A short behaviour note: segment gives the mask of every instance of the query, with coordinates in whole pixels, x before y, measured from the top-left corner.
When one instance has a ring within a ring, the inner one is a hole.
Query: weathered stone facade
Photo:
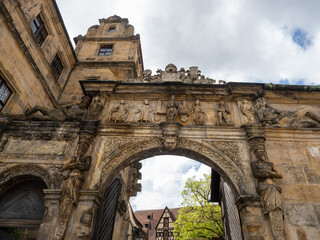
[[[72,49],[55,1],[20,1],[6,0],[0,2],[0,25],[1,31],[0,74],[12,92],[1,113],[0,124],[0,201],[19,183],[30,181],[41,181],[48,187],[44,191],[44,214],[42,219],[29,219],[27,226],[40,226],[37,239],[101,239],[99,234],[109,230],[114,239],[127,239],[129,224],[126,203],[142,187],[136,184],[140,177],[138,160],[161,154],[173,154],[186,156],[203,163],[214,169],[231,188],[237,205],[244,239],[278,239],[299,240],[320,238],[320,154],[319,143],[320,119],[319,88],[311,86],[298,86],[244,83],[227,83],[202,76],[196,66],[186,70],[170,64],[155,74],[143,68],[139,35],[134,35],[132,26],[128,24],[128,20],[116,16],[100,20],[100,25],[90,27],[86,35],[77,37],[75,54]],[[30,27],[39,14],[48,34],[40,45],[37,41],[36,34]],[[20,226],[27,223],[16,219],[0,219],[0,226]],[[58,53],[63,68],[57,80],[52,61]],[[109,218],[102,218],[104,211],[110,213]],[[23,203],[32,210],[33,204]]]

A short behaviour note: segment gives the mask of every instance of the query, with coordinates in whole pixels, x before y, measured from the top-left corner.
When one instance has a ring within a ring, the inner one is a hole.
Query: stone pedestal
[[[257,196],[246,195],[242,195],[237,199],[236,204],[238,208],[241,220],[243,236],[245,240],[267,240],[267,230],[265,229],[265,225],[264,216],[263,216],[260,202],[260,198]]]
[[[41,223],[39,231],[37,237],[37,239],[53,239],[53,236],[58,218],[59,212],[59,202],[61,191],[62,190],[52,189],[44,189],[45,197],[44,196],[45,202],[45,211],[42,223]]]
[[[69,221],[70,228],[68,228],[65,237],[66,239],[85,240],[93,239],[95,221],[99,208],[102,198],[99,192],[95,191],[85,190],[81,190],[78,204],[77,208],[72,216]]]

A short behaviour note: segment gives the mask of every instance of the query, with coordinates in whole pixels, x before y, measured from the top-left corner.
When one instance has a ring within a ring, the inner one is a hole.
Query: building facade
[[[134,213],[137,219],[142,225],[142,229],[147,235],[149,240],[171,240],[175,239],[174,236],[174,226],[173,224],[177,218],[178,212],[181,208],[175,208],[169,209],[167,206],[163,209],[145,210],[139,210]]]
[[[169,64],[155,74],[143,68],[140,38],[126,19],[116,16],[98,20],[99,24],[89,28],[86,35],[75,37],[76,47],[74,51],[71,44],[58,8],[54,0],[2,0],[0,4],[0,174],[0,226],[3,230],[18,231],[17,238],[46,239],[131,239],[135,221],[128,221],[130,214],[127,206],[130,196],[134,196],[142,188],[137,182],[141,176],[139,161],[155,155],[170,154],[186,156],[203,163],[214,169],[228,187],[221,188],[227,239],[273,239],[299,240],[320,238],[320,136],[320,88],[316,86],[299,86],[252,83],[228,83],[203,76],[196,67],[178,69],[174,64]]]

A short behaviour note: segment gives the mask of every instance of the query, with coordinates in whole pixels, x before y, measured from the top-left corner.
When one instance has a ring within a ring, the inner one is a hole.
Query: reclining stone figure
[[[29,116],[28,119],[36,120],[59,121],[79,121],[84,118],[86,117],[87,111],[91,100],[89,96],[84,96],[79,104],[77,104],[63,105],[52,109],[48,109],[48,108],[40,106],[36,106],[29,110],[24,114],[27,116]],[[39,112],[43,114],[44,115],[37,115],[34,113]]]

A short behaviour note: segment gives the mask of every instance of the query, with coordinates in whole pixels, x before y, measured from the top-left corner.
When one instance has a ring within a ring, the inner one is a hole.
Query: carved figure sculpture
[[[166,121],[169,122],[175,122],[176,120],[176,118],[178,114],[179,105],[178,102],[175,101],[175,97],[176,96],[172,95],[169,100],[168,105],[167,103],[166,117]]]
[[[320,121],[320,117],[311,111],[305,108],[304,109],[300,109],[294,112],[288,111],[280,111],[270,106],[265,98],[257,98],[255,105],[255,113],[260,123],[266,126],[289,127],[306,127],[304,128],[313,127],[319,127]],[[306,121],[301,121],[302,117],[308,117],[316,122]]]
[[[230,118],[231,110],[229,106],[223,101],[219,102],[216,110],[218,117],[218,121],[217,125],[220,126],[229,126],[234,125],[233,121]]]
[[[84,96],[79,104],[65,105],[50,109],[40,106],[36,106],[29,110],[25,113],[26,116],[30,116],[30,119],[35,120],[59,121],[79,121],[84,118],[86,117],[88,108],[91,101],[90,97],[88,96]],[[39,115],[32,115],[37,112],[42,112],[43,116]]]
[[[152,71],[149,69],[147,69],[143,71],[143,81],[146,82],[150,82],[151,80]]]
[[[150,122],[150,113],[152,113],[152,110],[147,99],[146,100],[145,98],[144,103],[141,107],[141,108],[136,111],[136,113],[140,113],[139,119],[138,121],[142,123],[146,123]]]
[[[115,105],[112,109],[110,115],[110,121],[117,122],[124,122],[126,120],[129,111],[127,106],[124,100],[122,100],[121,99],[120,104]]]
[[[274,183],[273,179],[276,178],[281,179],[282,176],[275,167],[273,163],[266,161],[268,160],[267,155],[264,144],[265,140],[263,137],[254,137],[249,140],[249,144],[251,149],[256,156],[258,160],[252,163],[251,164],[253,175],[258,180],[258,184],[257,191],[259,193],[262,207],[263,213],[268,216],[269,221],[271,229],[274,239],[279,240],[284,240],[284,235],[283,228],[284,230],[283,219],[283,210],[281,198],[281,187]]]
[[[102,109],[103,105],[101,101],[101,97],[99,96],[94,96],[92,100],[88,110],[87,119],[97,119]]]
[[[204,123],[205,113],[203,109],[200,104],[200,101],[198,100],[196,100],[196,102],[191,112],[191,113],[193,116],[193,120],[196,125],[203,125]]]
[[[67,170],[71,170],[67,178],[62,185],[62,190],[60,199],[59,218],[55,233],[54,240],[59,240],[63,239],[67,225],[69,219],[72,211],[73,206],[77,204],[79,197],[79,193],[82,188],[84,181],[84,171],[88,171],[90,167],[91,161],[91,156],[83,156],[79,158],[74,157],[69,159],[69,161],[65,164],[64,169]]]
[[[255,122],[254,115],[254,109],[250,102],[246,99],[243,99],[239,104],[241,113],[243,114],[246,120],[246,123],[253,123]]]
[[[54,240],[62,240],[64,236],[69,219],[72,212],[73,207],[77,204],[79,197],[79,193],[82,188],[85,179],[84,176],[84,172],[89,170],[91,163],[91,156],[85,156],[86,153],[95,136],[94,134],[86,131],[82,131],[79,136],[77,152],[75,157],[70,157],[64,165],[64,170],[70,170],[69,174],[62,184],[62,190],[60,199],[59,216],[58,224],[55,231]]]
[[[271,227],[272,233],[274,237],[275,240],[284,240],[284,235],[283,231],[284,227],[283,222],[283,213],[281,195],[282,190],[280,186],[276,185],[271,178],[266,178],[265,180],[259,183],[258,189],[257,189],[261,199],[262,209],[264,214],[268,215],[270,220],[269,220]]]

